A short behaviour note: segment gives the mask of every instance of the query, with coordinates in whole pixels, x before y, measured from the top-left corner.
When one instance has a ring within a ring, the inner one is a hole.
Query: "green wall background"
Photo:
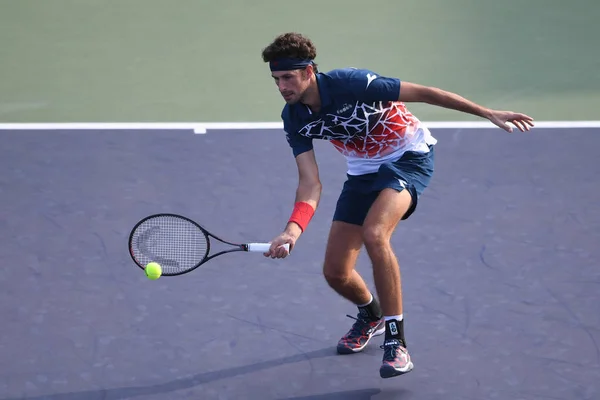
[[[247,122],[278,121],[282,101],[259,54],[276,34],[288,31],[304,32],[317,43],[320,70],[349,66],[370,68],[382,74],[451,90],[487,106],[525,112],[540,120],[598,120],[600,107],[600,36],[600,0],[372,0],[234,1],[168,0],[0,0],[0,122]],[[469,116],[420,104],[409,106],[423,120],[473,120]]]

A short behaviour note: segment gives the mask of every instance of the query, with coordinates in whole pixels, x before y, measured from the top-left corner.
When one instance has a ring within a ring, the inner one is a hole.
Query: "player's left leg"
[[[413,366],[404,335],[404,315],[400,266],[391,244],[391,237],[401,220],[409,218],[415,211],[420,195],[428,185],[433,173],[434,160],[433,147],[430,147],[430,151],[425,153],[408,152],[399,160],[381,165],[372,189],[379,190],[379,194],[371,206],[363,224],[363,241],[372,263],[375,285],[384,317],[386,330],[385,335],[383,361],[380,370],[381,377],[386,378],[410,372]]]
[[[412,205],[412,196],[408,190],[398,191],[394,189],[386,188],[380,194],[372,206],[365,220],[363,227],[363,238],[366,250],[372,263],[375,286],[385,321],[385,334],[383,363],[380,369],[380,376],[385,378],[403,374],[412,371],[413,365],[407,349],[403,326],[403,311],[401,277],[399,263],[391,245],[391,237],[399,222]]]

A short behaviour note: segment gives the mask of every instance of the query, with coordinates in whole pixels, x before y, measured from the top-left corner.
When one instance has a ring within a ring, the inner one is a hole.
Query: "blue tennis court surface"
[[[345,176],[344,159],[326,142],[315,144],[324,188],[321,206],[292,256],[284,260],[269,260],[259,254],[237,253],[217,258],[188,275],[151,281],[132,263],[126,249],[130,228],[145,215],[169,211],[190,217],[230,241],[267,241],[279,233],[290,213],[297,181],[294,161],[281,131],[210,131],[204,136],[185,131],[3,131],[0,152],[0,253],[3,264],[0,279],[0,400],[232,399],[323,400],[440,399],[585,400],[600,399],[600,160],[600,131],[592,129],[540,129],[510,135],[495,129],[431,129],[438,140],[435,176],[413,217],[401,224],[393,239],[402,267],[407,340],[416,369],[408,375],[385,380],[379,379],[381,337],[374,340],[362,354],[340,356],[335,353],[336,342],[352,324],[356,309],[330,290],[320,272],[331,215]],[[373,288],[370,266],[364,253],[357,267]]]

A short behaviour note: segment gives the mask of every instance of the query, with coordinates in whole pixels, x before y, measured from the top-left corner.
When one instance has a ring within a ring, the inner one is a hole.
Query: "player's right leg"
[[[340,221],[333,221],[330,231],[326,250],[323,268],[323,274],[329,286],[346,299],[357,305],[364,304],[370,301],[371,294],[365,282],[355,269],[355,265],[363,244],[362,240],[361,227]]]
[[[353,182],[347,182],[339,199],[328,239],[323,270],[326,281],[337,293],[357,306],[358,310],[357,317],[348,316],[356,320],[348,332],[339,340],[337,348],[339,354],[350,354],[362,351],[372,337],[385,333],[385,326],[382,313],[378,301],[371,293],[362,277],[355,269],[356,262],[363,244],[362,221],[366,213],[361,205],[365,201],[360,193],[353,189]]]

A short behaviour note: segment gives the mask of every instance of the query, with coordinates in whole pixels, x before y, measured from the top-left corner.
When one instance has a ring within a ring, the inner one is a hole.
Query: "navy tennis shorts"
[[[363,175],[349,175],[340,194],[334,214],[333,220],[346,222],[351,224],[362,225],[371,206],[381,191],[386,188],[391,188],[401,191],[406,189],[411,193],[413,202],[411,206],[402,219],[407,219],[414,213],[421,195],[431,180],[434,170],[434,147],[429,145],[430,149],[429,153],[411,152],[406,152],[400,159],[382,164],[377,172]]]

